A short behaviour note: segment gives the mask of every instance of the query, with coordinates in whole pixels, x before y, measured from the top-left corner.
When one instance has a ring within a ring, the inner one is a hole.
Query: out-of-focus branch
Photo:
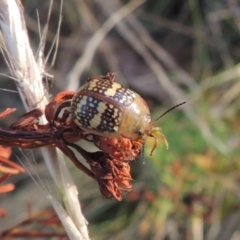
[[[173,83],[166,72],[162,65],[155,59],[143,40],[141,40],[145,37],[138,37],[139,31],[140,29],[143,35],[147,33],[141,29],[131,28],[130,28],[128,24],[125,22],[120,22],[116,27],[119,32],[124,39],[129,43],[138,54],[140,54],[154,74],[162,87],[170,96],[174,103],[185,100],[188,104],[184,108],[186,115],[198,126],[202,133],[205,139],[221,152],[226,154],[228,151],[228,146],[215,136],[213,135],[206,122],[197,115],[193,108],[191,99],[187,99],[186,93]],[[116,10],[120,5],[120,3],[112,2],[109,4],[104,3],[97,0],[106,13],[106,15],[110,15],[111,12]],[[131,20],[133,16],[126,22],[129,22],[133,25]],[[189,78],[188,82],[192,84],[192,80]],[[184,72],[180,73],[183,74]],[[145,39],[146,42],[146,36]]]
[[[83,72],[83,71],[87,69],[91,63],[95,52],[97,48],[101,42],[110,30],[124,18],[138,7],[143,4],[146,0],[133,0],[128,3],[112,14],[111,16],[93,36],[88,43],[82,55],[76,62],[72,69],[69,73],[67,77],[69,83],[67,87],[67,90],[75,90],[78,88],[79,80]]]

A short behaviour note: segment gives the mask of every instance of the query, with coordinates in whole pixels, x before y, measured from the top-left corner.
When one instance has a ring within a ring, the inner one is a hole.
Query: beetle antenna
[[[186,103],[187,102],[183,102],[181,103],[176,105],[165,112],[159,117],[158,118],[153,121],[155,121],[159,120],[161,118],[169,112],[178,107]]]

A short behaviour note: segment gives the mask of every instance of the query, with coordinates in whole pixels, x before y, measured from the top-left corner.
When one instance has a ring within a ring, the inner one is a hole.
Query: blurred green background
[[[105,199],[99,191],[97,184],[69,164],[79,190],[79,196],[84,214],[89,222],[89,228],[91,239],[126,239],[207,240],[230,240],[240,239],[240,156],[239,152],[240,138],[240,97],[240,2],[236,0],[194,0],[182,1],[134,0],[130,1],[106,0],[68,0],[63,3],[61,28],[57,55],[53,68],[50,63],[54,57],[53,51],[49,56],[48,66],[50,74],[54,75],[54,79],[45,81],[46,86],[52,95],[64,90],[76,90],[89,76],[105,75],[109,72],[117,72],[117,81],[140,93],[148,103],[154,119],[176,104],[186,101],[187,103],[167,114],[157,122],[168,140],[170,147],[168,151],[161,143],[150,158],[150,152],[153,142],[149,139],[146,144],[144,154],[130,164],[133,177],[133,190],[124,196],[121,202]],[[33,211],[38,211],[50,205],[27,174],[12,178],[18,188],[12,193],[0,197],[0,206],[8,210],[8,218],[0,221],[1,225],[7,227],[25,217],[26,199],[33,199]],[[34,51],[36,52],[39,44],[39,30],[46,23],[49,1],[22,1],[25,11],[26,22]],[[46,57],[55,39],[59,20],[60,1],[54,1],[46,43]],[[16,120],[24,111],[17,94],[1,91],[0,109],[17,106]],[[38,165],[38,172],[45,182],[51,181],[39,154],[34,152]],[[14,83],[3,79],[0,83],[2,88],[14,89]],[[6,70],[2,59],[1,72],[5,74]],[[21,157],[21,153],[16,150],[14,155]],[[32,153],[26,152],[27,157],[31,159]],[[9,125],[3,121],[4,126]]]

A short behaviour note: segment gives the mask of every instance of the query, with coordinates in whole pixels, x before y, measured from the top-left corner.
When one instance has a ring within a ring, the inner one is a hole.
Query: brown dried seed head
[[[143,146],[143,141],[141,140],[133,140],[126,138],[122,138],[118,139],[114,138],[108,138],[100,136],[94,136],[94,142],[97,147],[114,158],[123,161],[127,161],[134,160],[138,157],[141,152],[142,144]]]

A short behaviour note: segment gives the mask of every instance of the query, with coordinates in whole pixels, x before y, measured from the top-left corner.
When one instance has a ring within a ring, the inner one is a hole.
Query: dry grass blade
[[[202,91],[218,86],[224,83],[238,79],[240,76],[240,64],[235,65],[235,66],[225,70],[216,75],[209,77],[206,78],[202,80],[201,87]]]
[[[43,58],[43,48],[44,44],[42,41],[38,56],[38,64],[36,61],[29,43],[27,31],[22,11],[23,9],[18,0],[17,2],[10,0],[0,0],[0,22],[2,34],[2,42],[1,49],[7,63],[12,76],[14,76],[23,102],[27,111],[37,108],[43,110],[48,102],[48,95],[43,85],[42,81],[44,74],[45,62]],[[59,203],[52,195],[48,197],[59,216],[71,240],[72,239],[89,239],[85,217],[82,215],[80,205],[78,201],[78,194],[63,159],[63,155],[56,152],[56,150],[52,148],[43,148],[42,153],[47,166],[58,188],[63,203]],[[41,119],[43,123],[47,120]]]
[[[22,99],[26,109],[29,110],[34,108],[38,105],[42,110],[47,102],[47,98],[46,93],[42,84],[42,69],[39,69],[36,62],[32,51],[30,51],[31,49],[27,35],[27,31],[22,17],[22,13],[19,9],[15,2],[7,1],[1,1],[1,10],[0,14],[1,20],[1,28],[3,41],[1,49],[5,57],[5,59],[8,64],[11,75],[15,77]]]

